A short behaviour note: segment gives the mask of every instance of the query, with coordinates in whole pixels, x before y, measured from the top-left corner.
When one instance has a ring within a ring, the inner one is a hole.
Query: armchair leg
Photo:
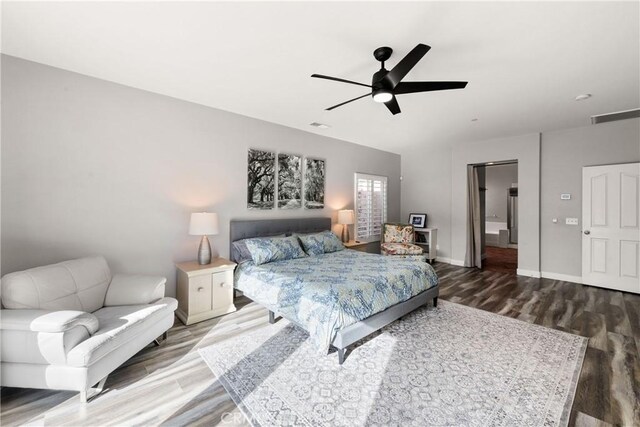
[[[80,399],[81,403],[87,403],[89,400],[98,395],[103,391],[108,375],[99,382],[95,388],[89,388],[80,392]]]
[[[157,338],[153,342],[157,345],[155,346],[160,346],[164,343],[165,343],[168,338],[168,331],[166,331],[162,334],[162,338],[161,340]]]

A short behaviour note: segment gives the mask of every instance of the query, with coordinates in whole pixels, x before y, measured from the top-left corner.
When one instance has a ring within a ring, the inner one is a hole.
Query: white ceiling
[[[347,3],[343,2],[281,3],[184,3],[4,2],[2,13],[2,52],[7,54],[142,89],[300,129],[395,152],[407,149],[586,125],[591,115],[640,107],[640,3],[584,2],[495,2]],[[324,108],[365,93],[367,88],[309,78],[315,72],[368,83],[379,66],[371,54],[376,47],[387,45],[395,49],[388,70],[419,42],[433,47],[405,80],[468,80],[467,89],[398,96],[402,113],[393,117],[384,106],[366,98],[327,113]],[[332,128],[322,131],[308,126],[315,121],[329,124]],[[576,94],[593,93],[588,101],[574,102]]]

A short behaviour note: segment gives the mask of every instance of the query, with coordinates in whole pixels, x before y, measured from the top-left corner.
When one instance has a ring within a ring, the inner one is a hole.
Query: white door
[[[583,214],[582,255],[582,278],[584,283],[597,286],[640,294],[640,163],[625,164],[587,167],[583,167],[583,189],[582,210]]]

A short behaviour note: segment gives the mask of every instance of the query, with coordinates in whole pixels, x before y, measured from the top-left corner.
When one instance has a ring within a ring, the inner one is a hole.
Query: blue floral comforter
[[[297,323],[309,331],[313,343],[319,351],[326,353],[338,330],[378,313],[397,303],[405,301],[425,290],[438,285],[437,275],[429,264],[415,260],[364,253],[353,250],[342,251],[315,256],[268,263],[256,266],[252,261],[241,263],[236,270],[234,285],[248,297],[269,309]]]

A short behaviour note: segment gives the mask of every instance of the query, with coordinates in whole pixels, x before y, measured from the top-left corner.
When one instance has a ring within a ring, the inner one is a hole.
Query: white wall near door
[[[640,163],[583,167],[583,194],[582,277],[583,283],[628,292],[640,293]]]

